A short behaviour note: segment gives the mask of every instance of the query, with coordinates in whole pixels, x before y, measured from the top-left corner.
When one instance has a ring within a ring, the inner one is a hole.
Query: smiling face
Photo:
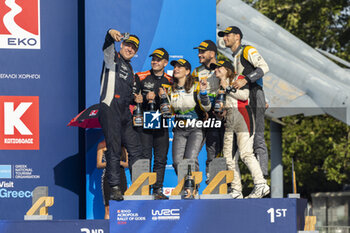
[[[186,76],[190,74],[190,70],[187,69],[183,66],[178,65],[180,64],[175,64],[174,68],[173,73],[174,78],[179,79],[185,78]]]
[[[213,60],[214,57],[215,59],[215,52],[213,51],[206,50],[206,51],[198,49],[198,55],[199,61],[200,63],[208,66]]]
[[[167,66],[168,62],[166,59],[163,59],[158,57],[154,55],[153,54],[151,64],[153,71],[158,72],[163,71],[166,66]]]
[[[130,43],[123,42],[122,44],[121,42],[120,49],[120,53],[122,57],[126,60],[129,60],[136,54],[137,50],[136,46],[134,44]]]
[[[225,43],[225,45],[226,47],[231,48],[232,52],[233,51],[240,45],[240,35],[238,34],[230,33],[223,35],[223,39]]]

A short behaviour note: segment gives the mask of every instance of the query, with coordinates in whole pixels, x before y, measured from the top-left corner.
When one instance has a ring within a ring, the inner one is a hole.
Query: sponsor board
[[[39,96],[0,96],[0,149],[5,150],[39,150]]]
[[[17,165],[0,165],[0,179],[39,179],[40,177],[40,175],[35,174],[34,169],[24,164],[19,164]],[[1,185],[1,180],[0,183],[0,188],[4,186]]]
[[[23,1],[9,0],[0,0],[0,48],[7,49],[40,49],[40,0],[27,0]]]
[[[0,165],[0,179],[7,179],[5,180],[0,180],[0,199],[14,199],[31,198],[32,196],[32,191],[28,190],[17,190],[22,188],[18,184],[16,188],[16,180],[14,179],[39,179],[41,175],[35,175],[33,171],[33,168],[28,167],[27,165],[22,164],[20,165]],[[13,179],[14,180],[9,180],[9,179]]]

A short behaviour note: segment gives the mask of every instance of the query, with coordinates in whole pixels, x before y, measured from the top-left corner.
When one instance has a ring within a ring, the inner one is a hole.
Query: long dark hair
[[[185,83],[184,86],[186,92],[189,93],[193,85],[194,85],[195,79],[191,74],[190,72],[186,77]],[[176,78],[172,79],[174,80],[173,87],[173,91],[174,89],[175,91],[178,86],[178,82]]]
[[[232,70],[225,67],[225,68],[227,71],[227,76],[229,79],[229,85],[231,85],[234,79],[234,74]]]

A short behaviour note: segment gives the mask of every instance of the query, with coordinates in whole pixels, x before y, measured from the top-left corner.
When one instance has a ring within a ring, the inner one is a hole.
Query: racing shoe
[[[160,188],[156,189],[153,190],[153,195],[155,200],[168,200],[169,198],[163,194],[162,189]]]
[[[111,186],[111,190],[110,199],[113,200],[120,201],[124,200],[121,190],[119,186],[113,186],[112,188]]]
[[[243,199],[243,195],[242,192],[238,191],[239,190],[232,189],[230,193],[229,193],[232,197],[234,199]]]
[[[266,184],[258,184],[254,186],[254,188],[250,194],[246,197],[245,197],[246,199],[251,198],[261,198],[269,194],[270,192],[270,187]]]

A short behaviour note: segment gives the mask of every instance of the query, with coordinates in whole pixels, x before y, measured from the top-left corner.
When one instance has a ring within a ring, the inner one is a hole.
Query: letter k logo
[[[0,96],[0,150],[40,150],[39,109],[39,96]]]
[[[7,135],[14,135],[14,128],[16,127],[17,130],[23,135],[32,135],[32,133],[27,127],[20,119],[24,113],[25,113],[32,104],[32,103],[28,102],[24,102],[20,103],[18,107],[14,110],[14,103],[12,102],[4,102],[4,130],[4,134]]]

